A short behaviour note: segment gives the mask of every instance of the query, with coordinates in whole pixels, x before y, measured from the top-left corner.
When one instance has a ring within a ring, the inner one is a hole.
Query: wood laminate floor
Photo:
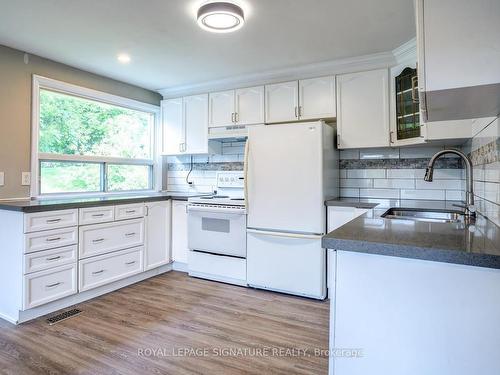
[[[319,350],[328,348],[328,302],[317,301],[192,278],[183,273],[169,272],[78,305],[83,310],[82,314],[52,326],[47,325],[45,317],[17,326],[0,319],[0,373],[13,374],[258,374],[327,374],[328,356]]]

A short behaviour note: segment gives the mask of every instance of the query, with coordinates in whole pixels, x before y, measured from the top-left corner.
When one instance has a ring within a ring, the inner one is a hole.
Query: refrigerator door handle
[[[302,239],[316,239],[314,240],[320,239],[323,237],[322,235],[310,234],[288,233],[280,232],[267,231],[254,229],[247,229],[247,233],[250,233],[263,235],[280,237],[284,237]]]
[[[246,205],[247,213],[248,213],[249,204],[248,197],[248,164],[249,144],[249,140],[248,138],[245,144],[244,163],[244,196]]]

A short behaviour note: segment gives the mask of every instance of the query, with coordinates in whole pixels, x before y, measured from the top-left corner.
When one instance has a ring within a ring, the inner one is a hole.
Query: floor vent
[[[77,315],[81,313],[82,311],[78,309],[74,309],[67,311],[47,319],[47,321],[49,325],[53,325],[62,321],[68,319]]]

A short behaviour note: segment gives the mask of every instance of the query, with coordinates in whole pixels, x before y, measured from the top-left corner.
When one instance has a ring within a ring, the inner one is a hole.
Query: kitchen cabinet
[[[420,118],[420,114],[418,96],[418,83],[416,71],[416,56],[408,62],[390,68],[390,142],[392,147],[397,147],[411,145],[416,145],[425,143],[425,126]]]
[[[355,207],[333,206],[328,206],[327,211],[327,231],[330,232],[342,226],[352,220],[370,211],[369,209],[359,208]]]
[[[346,74],[337,76],[337,130],[338,148],[343,149],[352,148],[389,147],[389,106],[388,69],[383,69]]]
[[[234,90],[230,90],[219,92],[214,92],[209,94],[209,128],[236,125],[248,125],[264,123],[264,86],[257,86],[255,87],[243,88]]]
[[[287,122],[303,120],[334,118],[336,116],[335,97],[335,76],[328,76],[316,78],[266,85],[265,88],[265,100],[266,123],[272,123]]]
[[[443,121],[497,116],[500,111],[500,70],[497,65],[500,60],[500,30],[498,20],[500,13],[500,2],[493,0],[415,0],[416,14],[419,87],[421,110],[424,122]]]
[[[298,81],[290,81],[292,82],[287,82],[268,85],[265,86],[265,123],[274,123],[295,121],[298,120]]]
[[[172,203],[172,257],[174,262],[184,264],[180,267],[187,265],[188,259],[188,226],[187,201],[180,201],[174,200]]]
[[[171,254],[170,254],[171,214],[171,201],[160,201],[156,202],[149,202],[145,204],[146,210],[146,241],[144,265],[144,269],[147,270],[155,268],[170,262]]]
[[[203,94],[174,99],[162,100],[163,144],[163,155],[169,155],[196,154],[205,154],[209,152],[208,145],[208,94]]]
[[[299,80],[299,118],[302,120],[331,118],[336,117],[335,79],[334,75],[333,76],[322,77],[309,79]]]
[[[468,375],[473,374],[500,374],[500,361],[493,360],[500,333],[498,318],[500,311],[500,294],[497,289],[500,284],[500,270],[471,266],[336,250],[333,255],[335,267],[329,267],[330,278],[334,283],[330,289],[330,349],[347,348],[360,348],[360,356],[355,357],[329,356],[329,374],[341,375],[360,374],[403,374],[407,375],[438,374]],[[450,358],[465,358],[465,360],[450,360]],[[474,355],[470,355],[470,348],[474,348]],[[390,370],[386,362],[390,356]],[[419,347],[417,356],[414,349]]]

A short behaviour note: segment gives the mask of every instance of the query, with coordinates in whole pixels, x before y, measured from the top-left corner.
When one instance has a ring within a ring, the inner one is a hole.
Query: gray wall
[[[5,172],[5,185],[0,187],[0,199],[5,198],[26,197],[30,194],[28,186],[21,186],[21,172],[30,171],[31,137],[31,82],[33,73],[39,75],[129,98],[152,104],[159,105],[161,97],[158,93],[87,72],[33,55],[29,55],[29,63],[25,64],[23,60],[24,53],[4,46],[0,46],[0,171]]]

